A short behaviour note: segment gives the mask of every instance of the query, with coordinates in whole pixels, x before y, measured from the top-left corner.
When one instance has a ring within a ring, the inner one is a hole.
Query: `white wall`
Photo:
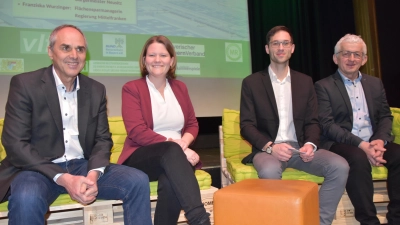
[[[221,116],[223,108],[239,109],[240,95],[240,90],[242,79],[202,78],[178,78],[187,84],[190,96],[194,106],[197,117],[217,116]],[[137,77],[92,77],[95,79],[104,84],[107,90],[108,106],[108,116],[117,116],[121,115],[121,91],[123,84],[130,80],[139,78]],[[0,76],[0,118],[4,118],[5,112],[5,106],[6,104],[11,76]]]

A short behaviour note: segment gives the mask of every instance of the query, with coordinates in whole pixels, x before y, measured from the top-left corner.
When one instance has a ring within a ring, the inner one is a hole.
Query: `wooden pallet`
[[[79,225],[123,225],[123,212],[122,201],[116,200],[99,200],[88,206],[84,206],[78,203],[59,206],[54,206],[50,207],[49,211],[46,215],[46,220],[48,225],[56,224],[59,225],[72,225],[70,224]],[[201,190],[201,195],[202,201],[206,209],[206,211],[210,213],[212,223],[213,225],[213,193],[219,189],[212,187],[206,190]],[[157,196],[150,196],[152,218],[154,218],[154,214],[157,201]],[[7,212],[0,212],[0,225],[7,225],[8,223]],[[182,225],[186,225],[187,221],[182,210],[177,224]]]
[[[377,210],[377,216],[381,224],[386,224],[387,222],[386,215],[387,211],[387,207],[389,200],[386,185],[386,181],[374,181],[374,193],[373,200]],[[344,193],[338,205],[335,218],[332,225],[359,225],[359,223],[354,217],[354,208],[347,194],[348,193]]]

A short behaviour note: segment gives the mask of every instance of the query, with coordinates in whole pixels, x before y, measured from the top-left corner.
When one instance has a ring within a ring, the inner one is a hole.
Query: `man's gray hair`
[[[64,24],[55,28],[51,33],[49,39],[49,46],[52,51],[54,46],[55,45],[57,33],[61,30],[68,27],[73,28],[80,32],[84,38],[85,42],[85,46],[86,50],[88,48],[86,38],[83,32],[77,27],[73,25],[68,24]]]
[[[341,38],[337,43],[334,48],[334,53],[337,54],[340,50],[341,45],[343,42],[352,43],[362,43],[363,48],[362,50],[365,55],[367,54],[367,47],[365,43],[361,37],[362,36],[351,34],[347,34]]]

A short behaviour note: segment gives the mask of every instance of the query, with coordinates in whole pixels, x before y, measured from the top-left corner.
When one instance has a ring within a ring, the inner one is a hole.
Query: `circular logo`
[[[241,46],[239,44],[235,43],[230,43],[228,44],[227,44],[225,49],[226,53],[226,57],[230,60],[233,61],[237,61],[241,59],[242,53]]]

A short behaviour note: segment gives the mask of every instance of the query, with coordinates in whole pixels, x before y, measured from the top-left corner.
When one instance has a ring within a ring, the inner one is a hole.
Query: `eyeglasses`
[[[272,41],[274,42],[270,42],[270,46],[272,46],[272,48],[279,48],[279,47],[281,43],[283,47],[286,48],[290,47],[292,44],[292,42],[290,41],[280,41],[282,42],[276,41]]]
[[[365,54],[361,52],[356,52],[344,51],[340,51],[335,54],[341,54],[342,57],[347,59],[351,57],[352,54],[355,59],[361,59]]]

